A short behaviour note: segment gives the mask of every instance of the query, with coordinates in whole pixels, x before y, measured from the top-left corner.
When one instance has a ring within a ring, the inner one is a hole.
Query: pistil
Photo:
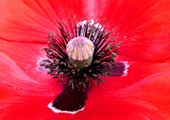
[[[67,52],[69,60],[71,63],[72,64],[76,67],[80,68],[81,69],[85,67],[88,67],[90,64],[91,66],[91,64],[93,57],[94,50],[94,46],[92,42],[92,41],[85,37],[83,37],[79,36],[81,37],[76,37],[69,41],[66,48],[66,52]]]

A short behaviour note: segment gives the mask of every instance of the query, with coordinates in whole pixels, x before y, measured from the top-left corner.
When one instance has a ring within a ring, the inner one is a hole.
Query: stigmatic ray
[[[125,72],[127,75],[127,70],[128,66],[127,62],[115,62],[115,58],[118,51],[119,44],[115,42],[115,40],[109,37],[110,31],[106,31],[99,23],[96,23],[92,20],[84,20],[74,24],[69,23],[65,24],[58,23],[58,29],[56,33],[52,34],[48,37],[50,41],[47,48],[43,49],[46,51],[48,59],[45,59],[39,64],[43,67],[48,70],[48,74],[52,75],[53,77],[58,79],[58,81],[62,81],[64,85],[63,91],[57,96],[55,100],[48,105],[54,112],[71,113],[73,114],[80,111],[84,109],[85,105],[85,102],[87,98],[87,93],[91,87],[91,83],[95,83],[98,84],[102,82],[101,76],[123,76]]]

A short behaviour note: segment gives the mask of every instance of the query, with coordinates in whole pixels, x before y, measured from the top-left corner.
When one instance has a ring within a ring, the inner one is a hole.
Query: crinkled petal
[[[51,0],[42,0],[44,1],[36,0],[18,0],[20,1],[12,0],[5,0],[0,2],[1,9],[0,14],[0,38],[7,41],[10,41],[15,42],[13,41],[22,42],[45,43],[47,43],[47,33],[55,31],[56,27],[57,20],[63,20],[75,17],[81,19],[79,18],[85,17],[84,13],[82,12],[84,7],[83,4],[83,0],[81,1],[71,0],[73,1],[65,1],[59,0],[55,1]]]
[[[58,114],[54,113],[47,107],[48,103],[54,99],[61,89],[57,88],[59,87],[53,83],[50,83],[48,77],[44,78],[46,75],[39,73],[35,80],[33,72],[38,72],[34,68],[36,67],[34,59],[41,50],[40,49],[44,45],[32,44],[26,44],[19,43],[15,44],[7,44],[11,48],[10,52],[8,49],[0,49],[7,52],[4,53],[8,53],[8,56],[1,54],[1,66],[5,66],[2,68],[8,68],[7,70],[3,70],[0,74],[0,76],[4,75],[4,79],[6,83],[0,82],[2,86],[1,88],[2,93],[1,100],[2,115],[1,117],[7,119],[5,120],[10,120],[11,118],[20,120],[25,119],[25,120],[48,119],[58,119],[62,120],[69,119],[79,119],[84,120],[93,118],[98,120],[106,118],[110,120],[114,118],[118,120],[123,120],[126,118],[129,120],[133,119],[140,120],[150,119],[159,120],[163,120],[168,117],[164,115],[170,112],[164,108],[166,100],[164,102],[162,96],[157,96],[157,104],[153,104],[156,102],[150,97],[144,97],[151,94],[145,91],[150,87],[143,89],[144,85],[150,84],[150,81],[158,85],[156,82],[161,78],[162,74],[157,78],[157,77],[152,77],[160,73],[164,73],[164,71],[168,71],[170,66],[169,61],[166,61],[162,63],[154,63],[136,62],[129,60],[130,67],[128,76],[124,77],[118,77],[104,78],[107,80],[102,84],[94,88],[89,94],[89,97],[84,111],[76,114],[77,115]],[[31,50],[27,51],[27,56],[24,56],[25,52],[19,50],[24,47]],[[167,96],[167,92],[163,89],[158,92]],[[19,66],[24,66],[28,64],[30,63],[28,67],[24,68]],[[24,76],[19,78],[15,76],[17,74]],[[152,92],[156,94],[158,90],[156,88]],[[29,72],[32,68],[33,73],[29,73],[27,70],[28,68]],[[11,52],[15,49],[15,50],[19,52]],[[155,105],[159,104],[158,109]],[[23,61],[27,58],[31,58],[25,61]],[[23,62],[20,65],[20,59]],[[13,76],[11,71],[15,73]],[[160,110],[159,107],[164,107]],[[3,74],[8,72],[10,74]],[[163,81],[160,86],[164,84]],[[135,97],[139,95],[141,97]],[[17,58],[13,56],[17,56]],[[153,80],[149,79],[153,78]],[[16,106],[20,106],[19,108]],[[135,69],[138,68],[138,70]]]
[[[167,53],[170,49],[170,40],[169,42],[170,32],[169,28],[170,26],[170,13],[169,15],[170,9],[170,1],[168,0],[152,0],[148,1],[144,0],[137,1],[139,0],[122,0],[118,1],[114,0],[100,0],[100,2],[96,2],[97,6],[96,11],[97,18],[104,23],[108,23],[109,27],[115,30],[115,35],[112,35],[118,38],[117,39],[121,41],[121,44],[120,51],[122,55],[140,60],[157,61],[170,58],[170,55]]]

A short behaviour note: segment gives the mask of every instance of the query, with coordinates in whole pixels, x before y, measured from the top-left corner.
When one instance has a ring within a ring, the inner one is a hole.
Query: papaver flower
[[[105,119],[112,120],[170,120],[170,107],[169,103],[170,99],[170,90],[169,85],[170,71],[170,56],[169,52],[170,48],[170,43],[169,41],[170,33],[169,29],[170,25],[169,20],[170,4],[170,0],[152,0],[148,1],[144,0],[125,0],[121,1],[111,0],[73,0],[69,1],[55,0],[2,0],[0,4],[1,9],[0,14],[0,95],[0,119],[5,120],[52,120],[56,119],[63,120],[87,120],[101,120]],[[105,82],[98,86],[94,86],[89,92],[85,108],[84,110],[75,114],[55,113],[46,106],[57,97],[55,96],[62,91],[62,84],[55,82],[58,81],[45,73],[47,72],[38,71],[37,69],[39,61],[46,56],[46,53],[42,50],[47,47],[49,40],[47,37],[50,32],[56,32],[56,24],[59,20],[63,25],[69,20],[81,21],[85,19],[92,19],[98,22],[109,30],[115,29],[114,30],[110,37],[116,38],[116,41],[121,43],[120,45],[119,52],[116,58],[117,61],[127,61],[130,66],[127,76],[122,77],[118,76],[108,77],[103,76],[105,81]]]

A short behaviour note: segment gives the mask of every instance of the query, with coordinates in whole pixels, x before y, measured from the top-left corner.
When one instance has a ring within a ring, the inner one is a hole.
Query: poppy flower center
[[[127,69],[127,64],[124,62],[120,62],[116,63],[115,60],[118,50],[119,44],[115,43],[115,39],[109,38],[110,31],[106,31],[99,23],[96,23],[92,20],[85,20],[75,24],[71,23],[65,24],[58,23],[58,32],[49,35],[49,42],[48,46],[44,49],[47,55],[47,59],[43,59],[40,63],[40,66],[47,70],[49,74],[53,76],[53,78],[58,78],[59,81],[63,81],[64,85],[63,91],[61,92],[53,102],[48,105],[48,107],[58,114],[60,112],[65,113],[75,113],[84,109],[86,98],[87,100],[87,93],[90,89],[92,85],[89,83],[93,83],[100,84],[103,80],[100,78],[103,76],[122,76],[126,73]]]

